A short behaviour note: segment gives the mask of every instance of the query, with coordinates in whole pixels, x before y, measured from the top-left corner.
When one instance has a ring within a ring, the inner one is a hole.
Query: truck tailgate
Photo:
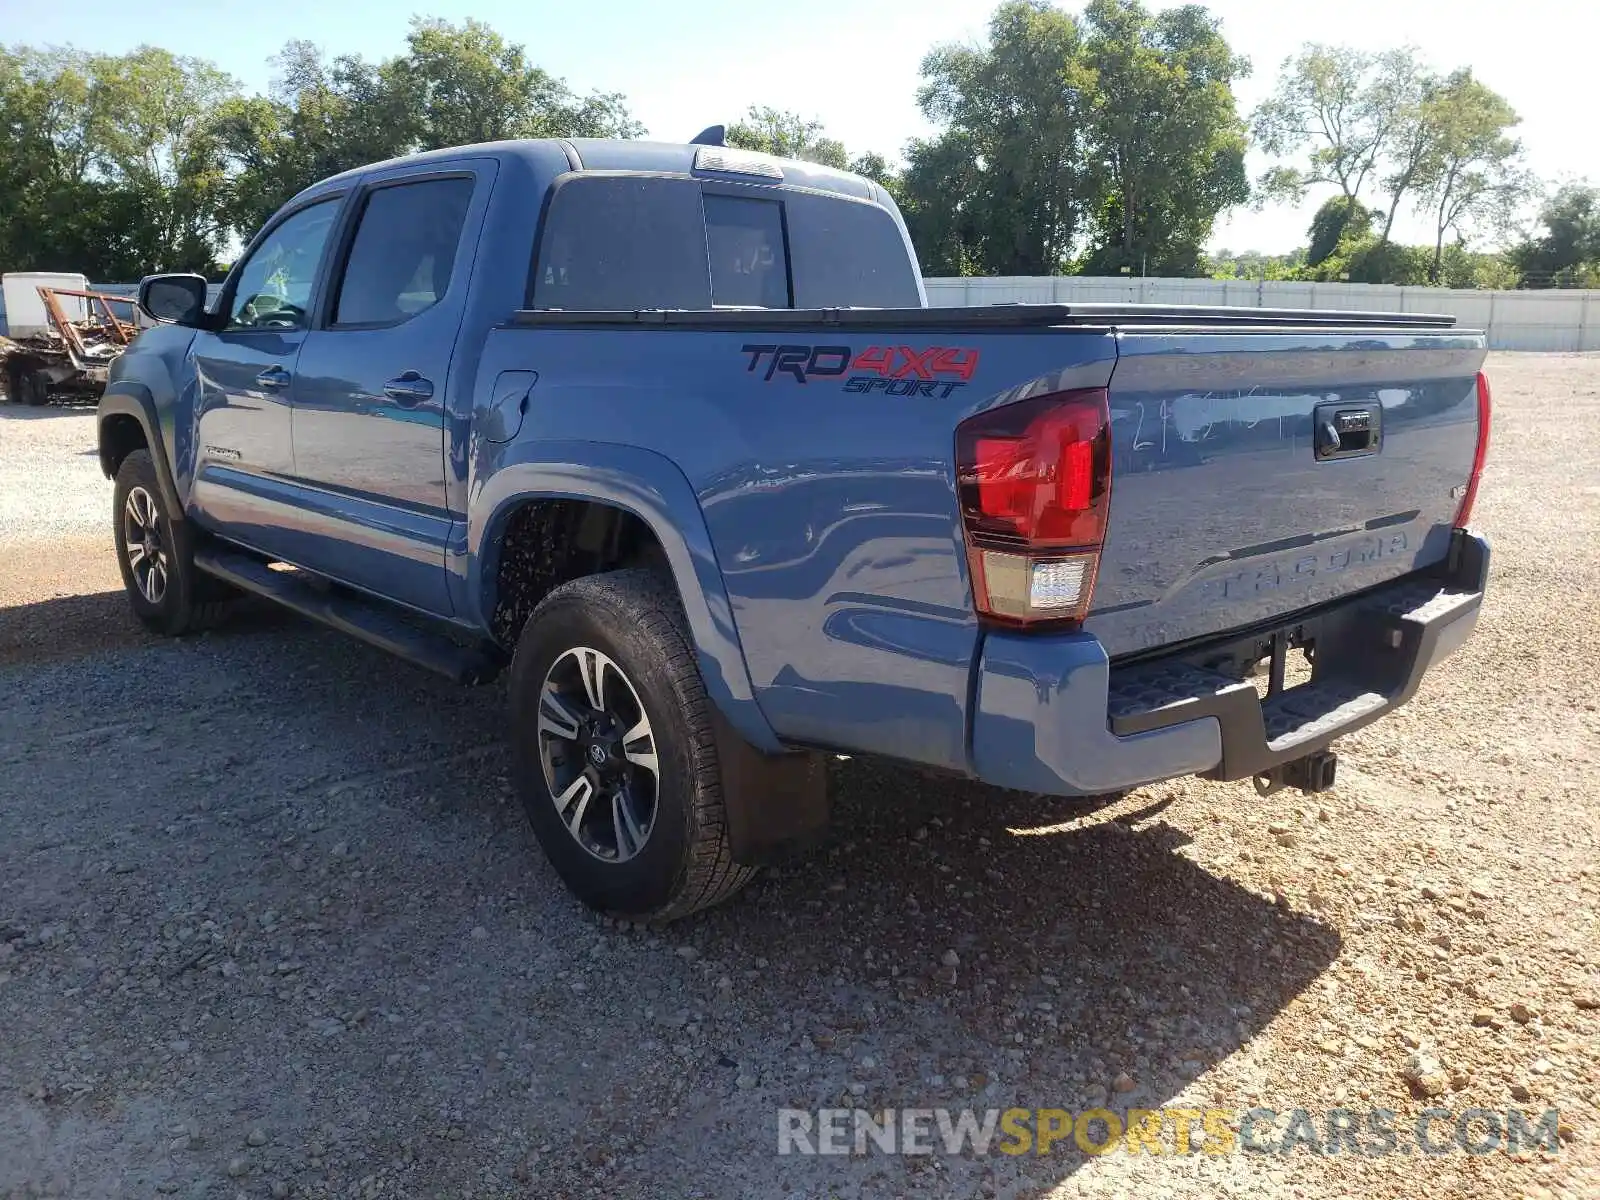
[[[1394,579],[1446,557],[1452,522],[1473,466],[1477,426],[1476,376],[1485,354],[1479,335],[1447,331],[1339,332],[1314,330],[1270,331],[1122,329],[1110,389],[1114,462],[1110,516],[1092,611],[1086,624],[1114,658],[1268,622],[1280,616]]]

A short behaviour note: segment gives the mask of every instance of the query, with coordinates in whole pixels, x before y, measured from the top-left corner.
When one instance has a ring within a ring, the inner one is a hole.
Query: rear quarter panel
[[[479,412],[492,408],[491,381],[504,369],[538,373],[526,416],[514,443],[473,442],[474,491],[523,445],[551,441],[619,443],[651,450],[678,465],[702,509],[758,704],[777,734],[788,741],[871,751],[958,769],[968,767],[967,718],[979,627],[973,612],[955,495],[954,430],[959,420],[994,403],[1048,391],[1107,384],[1116,348],[1108,331],[1023,331],[1008,333],[813,331],[527,328],[494,331],[479,370]],[[848,366],[874,346],[888,349],[906,395],[886,394],[883,376]],[[905,367],[909,354],[930,365],[933,347],[976,354],[971,376]],[[797,346],[839,350],[815,359],[827,373],[771,369],[776,349]]]

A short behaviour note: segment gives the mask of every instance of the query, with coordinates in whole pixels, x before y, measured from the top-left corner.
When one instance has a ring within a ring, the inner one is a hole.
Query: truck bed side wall
[[[870,333],[819,328],[809,332],[543,328],[495,330],[479,371],[478,404],[488,406],[491,382],[501,370],[535,370],[539,377],[515,444],[616,443],[653,451],[682,470],[703,512],[758,704],[777,734],[788,741],[870,751],[961,770],[968,769],[967,716],[979,628],[973,611],[955,495],[953,429],[968,414],[1015,395],[1107,384],[1114,363],[1115,343],[1104,331],[954,335],[947,331]],[[915,356],[935,346],[977,355],[969,380],[952,373],[890,381],[875,369],[850,365],[879,346],[900,357],[903,345]],[[473,495],[514,451],[485,441],[475,446]],[[825,373],[771,369],[773,358],[787,346],[785,361],[820,366]],[[885,394],[887,382],[911,394]]]

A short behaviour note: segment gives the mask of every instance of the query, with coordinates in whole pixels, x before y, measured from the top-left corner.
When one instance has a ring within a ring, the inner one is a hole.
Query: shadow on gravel
[[[74,595],[0,609],[0,666],[27,665],[76,658],[95,651],[137,642],[143,632],[129,612],[125,594],[119,590],[85,595]]]
[[[1189,838],[1158,818],[1170,802],[1151,787],[1149,803],[1107,819],[1098,801],[1029,796],[854,760],[834,768],[835,820],[829,844],[758,885],[756,895],[667,936],[691,941],[709,958],[741,964],[763,957],[776,1002],[749,1030],[747,1042],[817,1040],[869,1048],[878,1063],[920,1064],[920,1080],[858,1069],[829,1077],[810,1095],[791,1096],[750,1116],[753,1152],[829,1183],[884,1174],[906,1189],[972,1171],[972,1182],[1055,1184],[1087,1158],[1067,1137],[1046,1158],[951,1160],[929,1174],[927,1158],[777,1158],[775,1105],[863,1107],[1050,1108],[1160,1108],[1206,1068],[1243,1047],[1336,959],[1342,943],[1336,931],[1207,871],[1179,853]],[[1241,1111],[1251,1105],[1244,1096],[1226,1094],[1208,1102]],[[840,1088],[851,1079],[869,1084],[859,1097]],[[1134,1082],[1127,1094],[1112,1090],[1120,1073]],[[958,967],[943,965],[947,950],[957,951]],[[965,1092],[950,1086],[955,1076],[968,1077]]]
[[[0,667],[40,664],[70,660],[103,651],[166,640],[144,629],[131,613],[125,591],[117,589],[97,593],[63,596],[33,603],[0,608]],[[269,604],[245,598],[228,617],[229,633],[277,627],[293,620],[291,615]]]
[[[56,1169],[88,1196],[107,1178],[231,1191],[232,1159],[253,1122],[267,1126],[272,1143],[246,1152],[246,1169],[317,1194],[342,1194],[377,1169],[400,1191],[513,1195],[535,1159],[568,1174],[536,1194],[736,1197],[778,1195],[1019,1195],[1070,1176],[1086,1159],[1068,1139],[1043,1157],[778,1157],[779,1107],[1156,1108],[1253,1038],[1339,954],[1337,933],[1189,862],[1156,787],[1109,811],[854,761],[835,764],[836,822],[826,843],[765,876],[728,906],[653,934],[614,932],[560,889],[508,797],[500,689],[461,690],[284,614],[243,604],[223,631],[176,645],[143,633],[115,591],[0,612],[0,661],[15,663],[127,644],[132,652],[12,676],[21,708],[1,717],[0,790],[18,798],[0,812],[0,874],[11,878],[2,916],[31,931],[6,989],[15,1079],[0,1071],[0,1160],[6,1155],[5,1098],[40,1130],[15,1178],[40,1181]],[[105,1117],[122,1149],[100,1150],[71,1121],[144,1102],[151,1129]],[[190,1120],[203,1132],[197,1150],[167,1153]],[[58,1067],[79,1042],[96,1050],[95,1064]],[[1213,1094],[1200,1103],[1247,1109],[1246,1096]]]

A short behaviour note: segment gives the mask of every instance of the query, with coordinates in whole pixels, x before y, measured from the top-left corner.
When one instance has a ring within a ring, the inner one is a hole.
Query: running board
[[[461,645],[443,634],[417,626],[383,603],[331,585],[317,576],[286,564],[270,564],[245,554],[205,546],[194,553],[196,568],[241,590],[256,594],[398,657],[462,684],[484,684],[497,676],[504,662],[493,652]]]

